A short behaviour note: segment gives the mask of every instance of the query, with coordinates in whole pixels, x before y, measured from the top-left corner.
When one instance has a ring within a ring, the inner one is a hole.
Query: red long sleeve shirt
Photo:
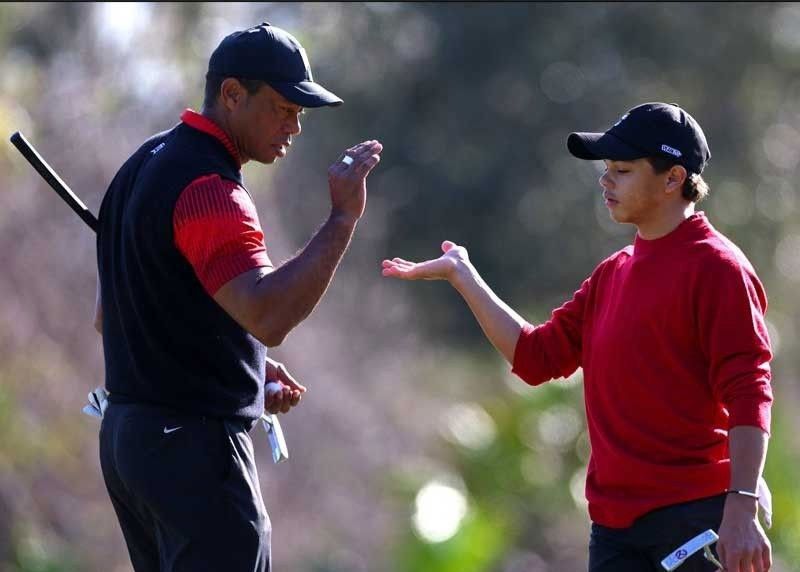
[[[586,485],[591,520],[614,529],[630,526],[636,518],[656,508],[718,494],[729,488],[730,466],[727,435],[731,426],[750,425],[769,431],[772,398],[769,362],[772,357],[764,316],[767,306],[766,294],[751,264],[737,247],[711,226],[703,213],[699,211],[661,239],[636,241],[602,262],[568,302],[553,312],[550,321],[536,327],[526,324],[516,346],[513,371],[531,385],[570,375],[579,367],[583,367],[585,404],[591,448]]]

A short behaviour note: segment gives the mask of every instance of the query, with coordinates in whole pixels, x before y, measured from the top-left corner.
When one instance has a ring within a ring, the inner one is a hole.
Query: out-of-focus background
[[[766,475],[774,491],[775,519],[771,537],[778,572],[800,571],[800,394],[798,387],[800,252],[800,4],[336,4],[192,4],[13,3],[0,5],[0,238],[0,570],[18,572],[130,571],[127,553],[99,472],[96,421],[79,413],[89,390],[103,383],[101,340],[91,327],[96,277],[94,237],[7,142],[12,132],[21,130],[95,213],[117,167],[151,134],[172,127],[185,107],[200,108],[208,55],[226,34],[267,20],[294,33],[307,49],[316,78],[344,98],[344,107],[309,111],[289,156],[274,166],[245,165],[245,179],[256,200],[272,260],[287,260],[304,245],[328,213],[326,169],[346,147],[372,137],[385,143],[382,162],[370,177],[367,212],[329,291],[315,312],[273,352],[310,389],[301,406],[282,419],[291,452],[291,462],[274,467],[262,430],[254,431],[263,491],[272,518],[275,569],[303,572],[574,572],[586,569],[589,524],[582,492],[588,451],[580,374],[533,390],[515,377],[483,336],[460,297],[442,282],[407,283],[380,278],[380,262],[384,257],[435,258],[444,238],[465,244],[479,270],[502,298],[535,323],[567,299],[601,259],[632,241],[634,228],[612,224],[597,192],[598,164],[572,159],[564,145],[570,130],[605,130],[628,108],[645,101],[677,102],[700,120],[714,154],[705,176],[713,191],[700,209],[747,254],[768,290],[776,401]]]

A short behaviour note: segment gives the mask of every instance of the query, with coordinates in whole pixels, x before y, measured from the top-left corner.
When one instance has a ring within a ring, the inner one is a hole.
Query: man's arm
[[[719,532],[718,553],[727,570],[765,572],[771,567],[771,546],[757,518],[758,503],[756,498],[730,492],[726,499],[722,521]],[[762,473],[766,457],[768,436],[761,428],[749,426],[735,426],[729,432],[729,444],[731,464],[730,490],[756,493],[758,480]]]
[[[446,240],[442,245],[444,255],[440,258],[419,263],[410,262],[400,258],[383,261],[382,275],[410,280],[424,279],[431,280],[447,280],[463,297],[479,323],[485,335],[508,362],[513,364],[516,345],[525,322],[517,313],[500,299],[483,280],[469,260],[466,249]]]
[[[279,345],[288,333],[311,313],[325,292],[351,239],[357,222],[363,214],[366,200],[366,177],[380,160],[381,144],[376,141],[366,141],[345,152],[354,159],[350,166],[340,161],[331,166],[328,173],[332,207],[331,215],[308,244],[297,256],[273,271],[264,267],[245,272],[223,285],[214,295],[215,301],[242,326],[266,345],[272,347]]]
[[[291,329],[304,320],[313,310],[327,289],[352,237],[357,221],[352,217],[332,214],[302,251],[295,257],[274,270],[265,266],[245,272],[229,281],[216,292],[214,299],[238,322],[266,345],[272,347],[279,345]]]

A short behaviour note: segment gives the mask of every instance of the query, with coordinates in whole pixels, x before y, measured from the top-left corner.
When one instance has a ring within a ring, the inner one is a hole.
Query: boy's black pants
[[[664,557],[695,536],[709,529],[719,530],[726,496],[725,494],[657,509],[639,518],[629,528],[617,529],[592,524],[589,552],[589,572],[663,572],[660,562]],[[704,558],[703,553],[699,551],[685,561],[675,572],[713,572],[718,569]]]

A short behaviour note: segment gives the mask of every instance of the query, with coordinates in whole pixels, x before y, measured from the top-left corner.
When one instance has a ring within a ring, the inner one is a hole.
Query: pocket
[[[200,494],[213,494],[213,487],[219,485],[230,470],[230,450],[222,421],[173,415],[127,417],[119,429],[118,448],[117,453],[120,473],[129,489],[147,499],[155,500],[169,495]]]

